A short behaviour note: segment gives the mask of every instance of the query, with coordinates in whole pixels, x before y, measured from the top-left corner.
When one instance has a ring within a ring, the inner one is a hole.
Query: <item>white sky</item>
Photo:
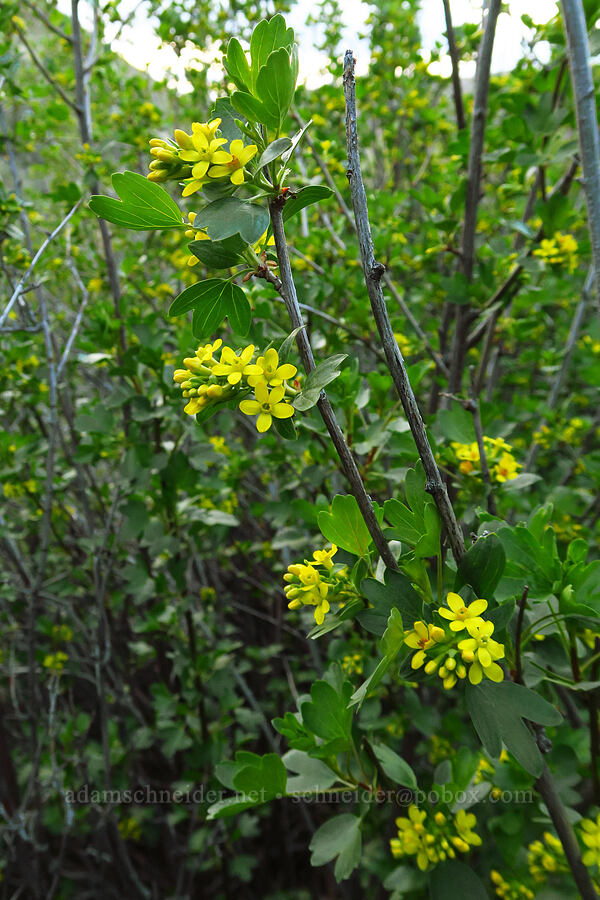
[[[167,71],[171,73],[173,85],[181,91],[192,89],[185,77],[185,65],[194,65],[194,60],[205,64],[215,57],[215,51],[199,52],[191,49],[178,58],[171,47],[161,47],[154,33],[151,21],[142,8],[137,12],[133,23],[113,45],[113,49],[138,69],[144,70],[157,79],[162,79]],[[493,71],[509,71],[521,56],[521,44],[529,37],[529,30],[521,23],[520,16],[526,12],[538,24],[546,22],[557,13],[556,0],[509,0],[510,14],[502,13],[499,17],[492,64]],[[295,29],[300,48],[300,77],[313,87],[322,81],[319,74],[328,61],[313,48],[319,40],[319,26],[306,26],[306,17],[317,10],[317,4],[308,0],[299,0],[288,19],[290,25]],[[368,8],[357,0],[353,0],[345,7],[344,50],[351,47],[357,60],[357,72],[365,72],[368,64],[368,49],[365,42],[360,40],[359,34],[364,32]],[[424,51],[430,50],[441,37],[445,29],[442,0],[422,0],[419,21]],[[481,0],[451,0],[453,21],[456,26],[467,22],[479,22],[481,17]],[[447,55],[431,71],[448,77],[451,70]],[[461,63],[461,76],[473,77],[475,62]],[[547,48],[539,44],[537,50],[541,61],[548,61]],[[59,8],[68,15],[70,4],[69,0],[59,0]],[[81,4],[82,23],[85,27],[85,5]],[[136,0],[131,0],[130,9],[136,5]]]

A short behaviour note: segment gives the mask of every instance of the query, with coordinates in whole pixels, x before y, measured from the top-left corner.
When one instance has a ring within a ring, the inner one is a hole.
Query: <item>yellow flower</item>
[[[206,176],[210,166],[228,163],[232,160],[231,154],[221,149],[222,145],[227,143],[225,138],[210,138],[202,131],[198,129],[193,131],[191,138],[192,148],[179,150],[178,158],[192,165],[192,178],[187,182],[182,194],[183,197],[189,196],[203,186],[206,180]]]
[[[585,866],[600,865],[600,812],[595,821],[590,819],[582,819],[579,824],[582,830],[581,837],[584,844],[588,849],[584,854],[582,860]]]
[[[270,391],[265,383],[260,383],[255,386],[255,399],[245,399],[239,405],[240,410],[245,414],[250,415],[258,414],[256,426],[260,433],[266,432],[271,426],[273,416],[277,418],[288,418],[294,414],[294,408],[286,402],[282,402],[286,388],[282,384],[275,387]]]
[[[317,550],[313,552],[313,559],[315,564],[323,565],[329,572],[333,567],[332,557],[337,553],[338,547],[332,543],[330,551],[324,550]]]
[[[464,810],[460,809],[455,816],[454,823],[456,829],[460,837],[468,844],[472,846],[479,846],[483,843],[481,837],[472,830],[476,823],[476,819],[475,815]]]
[[[446,619],[450,620],[450,629],[453,631],[460,631],[467,627],[467,621],[475,619],[481,621],[479,617],[487,608],[487,601],[484,599],[478,599],[474,601],[466,607],[463,599],[457,593],[451,592],[447,594],[447,602],[449,609],[441,606],[438,610],[439,615]]]
[[[193,240],[199,241],[204,240],[211,240],[204,229],[196,230],[193,226],[198,213],[195,212],[188,213],[188,222],[192,227],[185,231],[185,236],[189,238],[190,241]],[[187,266],[195,266],[199,261],[199,259],[191,253],[187,261]]]
[[[242,375],[255,374],[254,371],[257,367],[250,364],[254,351],[254,345],[249,345],[237,355],[231,348],[225,346],[221,353],[220,362],[213,367],[213,374],[220,376],[226,376],[229,383],[234,385],[240,382]]]
[[[406,635],[404,642],[410,647],[418,650],[413,656],[411,662],[411,667],[415,669],[420,667],[424,663],[426,656],[425,651],[431,647],[436,642],[443,640],[445,634],[443,629],[432,624],[426,624],[421,621],[414,622],[413,630]]]
[[[503,672],[501,668],[495,661],[504,657],[504,646],[491,638],[494,628],[493,622],[488,621],[471,621],[466,624],[470,637],[459,642],[458,647],[462,654],[463,661],[471,664],[469,671],[469,679],[472,684],[480,683],[484,675],[492,681],[499,682],[503,680]]]
[[[511,480],[517,477],[517,469],[521,468],[521,464],[517,462],[511,454],[504,452],[492,470],[492,474],[497,482],[502,483],[508,480]]]
[[[231,140],[228,157],[226,160],[214,160],[215,164],[208,171],[209,178],[229,177],[230,181],[235,185],[241,185],[244,181],[244,166],[254,157],[258,150],[257,146],[253,144],[244,147],[242,139]]]
[[[264,355],[258,358],[256,364],[260,370],[259,374],[250,375],[247,382],[253,387],[261,383],[267,384],[273,387],[281,385],[283,381],[291,378],[296,374],[297,370],[295,366],[288,364],[279,365],[279,361],[278,352],[273,348],[269,348]]]

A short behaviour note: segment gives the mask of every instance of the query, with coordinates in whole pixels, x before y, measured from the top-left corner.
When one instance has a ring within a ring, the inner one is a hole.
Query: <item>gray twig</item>
[[[574,314],[566,344],[562,362],[551,389],[547,404],[547,408],[551,411],[555,408],[569,367],[589,299],[594,273],[593,267],[591,265],[582,290],[582,294]],[[529,470],[533,464],[540,446],[537,442],[532,442],[525,464],[525,469]],[[540,424],[540,428],[548,422],[545,416]]]
[[[446,35],[448,43],[448,48],[452,66],[452,75],[453,95],[456,113],[457,125],[459,130],[463,130],[466,126],[466,121],[464,111],[462,96],[462,91],[459,72],[459,57],[452,20],[449,0],[443,0],[444,11],[446,26]]]
[[[582,0],[561,0],[562,15],[565,25],[567,40],[567,49],[575,102],[579,143],[583,176],[583,186],[586,199],[593,265],[595,269],[595,279],[598,308],[600,313],[600,143],[597,120],[595,91],[592,70],[585,12]]]
[[[466,186],[465,211],[461,245],[461,259],[464,276],[470,282],[472,278],[475,256],[475,243],[477,216],[480,198],[482,160],[487,113],[491,60],[497,19],[501,8],[501,0],[490,0],[485,25],[478,56],[475,80],[474,100]],[[456,318],[450,370],[449,392],[460,393],[460,388],[466,352],[466,335],[471,317],[470,304],[456,305]]]
[[[60,232],[79,208],[84,200],[81,197],[65,217],[48,237],[44,241],[34,256],[29,266],[17,284],[9,301],[3,312],[0,316],[0,328],[2,328],[14,304],[22,292],[22,289],[43,253],[51,242]]]
[[[465,552],[464,540],[449,499],[446,487],[441,478],[427,435],[424,423],[411,386],[403,359],[392,329],[381,285],[385,268],[375,260],[373,242],[369,222],[366,195],[362,176],[358,146],[357,120],[353,53],[349,50],[345,53],[344,68],[344,87],[346,103],[346,126],[348,161],[348,175],[364,275],[373,314],[378,330],[390,372],[410,426],[427,478],[427,491],[432,494],[446,530],[454,558],[458,561]]]

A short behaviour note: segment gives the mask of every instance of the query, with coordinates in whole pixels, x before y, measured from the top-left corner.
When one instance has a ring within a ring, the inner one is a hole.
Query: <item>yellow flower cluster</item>
[[[306,605],[315,607],[314,614],[317,625],[323,624],[325,615],[330,609],[330,601],[334,596],[336,600],[346,599],[352,591],[347,580],[347,566],[334,566],[333,558],[338,549],[334,543],[329,550],[324,549],[314,551],[312,560],[304,560],[304,564],[298,563],[290,565],[283,577],[286,584],[284,589],[288,603],[288,608],[294,610]]]
[[[236,187],[243,185],[245,178],[245,168],[259,150],[255,144],[245,146],[240,138],[230,141],[228,150],[224,149],[228,139],[218,136],[221,119],[217,118],[205,123],[193,122],[191,135],[177,128],[174,133],[174,142],[156,138],[150,140],[150,153],[155,159],[150,163],[148,179],[155,182],[164,182],[170,180],[179,180],[185,183],[182,196],[186,197],[194,193],[211,181],[228,181]]]
[[[358,674],[359,676],[363,671],[362,655],[360,653],[346,654],[342,659],[341,664],[342,669],[346,675]]]
[[[578,823],[581,830],[580,838],[587,849],[584,853],[582,859],[585,866],[600,866],[600,812],[595,820],[589,819],[583,819]]]
[[[491,477],[499,483],[514,479],[517,475],[521,464],[517,462],[512,454],[512,446],[500,438],[492,438],[484,436],[483,441]],[[459,463],[459,471],[466,475],[480,474],[481,468],[479,450],[476,442],[465,444],[452,441],[451,446]]]
[[[212,403],[233,400],[239,395],[248,393],[249,388],[254,388],[254,399],[243,399],[239,404],[240,411],[248,415],[258,414],[257,429],[261,433],[267,431],[271,426],[273,418],[290,418],[294,413],[294,409],[283,397],[291,391],[284,382],[296,374],[296,367],[289,364],[280,365],[277,351],[271,348],[253,363],[255,349],[253,345],[249,345],[237,353],[232,348],[222,345],[222,340],[218,339],[213,343],[198,347],[194,357],[183,359],[184,369],[175,370],[173,378],[182,391],[183,398],[190,400],[183,410],[189,415],[195,415]],[[213,356],[220,348],[221,352],[219,362]]]
[[[548,264],[555,265],[567,264],[569,272],[574,272],[578,264],[578,243],[572,235],[556,232],[552,239],[543,239],[540,243],[540,247],[533,251],[533,255],[538,257]]]
[[[532,900],[535,896],[534,892],[518,881],[514,880],[509,882],[505,880],[497,870],[491,870],[490,875],[491,879],[495,886],[495,891],[496,895],[504,900]]]
[[[438,612],[440,617],[449,621],[450,634],[438,625],[416,621],[404,639],[405,644],[416,651],[411,658],[411,668],[417,669],[423,666],[427,676],[436,673],[441,678],[444,688],[449,690],[461,679],[466,679],[468,666],[468,679],[473,684],[479,684],[484,677],[496,682],[503,681],[503,671],[496,661],[504,657],[504,646],[492,638],[494,627],[492,622],[481,617],[487,606],[486,599],[477,599],[467,606],[458,593],[450,592],[447,596],[447,607],[439,607]],[[466,631],[468,636],[458,640],[460,631]]]
[[[544,832],[543,839],[532,842],[528,847],[527,859],[530,873],[535,882],[540,883],[546,881],[548,875],[567,872],[568,868],[561,843],[556,836],[549,832]]]
[[[471,847],[481,845],[482,841],[480,837],[473,829],[476,825],[476,815],[460,809],[454,817],[447,817],[440,810],[432,815],[412,804],[408,811],[408,817],[397,817],[398,837],[390,840],[390,846],[393,857],[415,856],[418,868],[422,871],[427,871],[442,861],[455,858],[457,852],[468,853]]]
[[[61,651],[55,653],[46,655],[43,661],[43,667],[53,674],[59,675],[63,672],[65,664],[68,660],[68,655]]]

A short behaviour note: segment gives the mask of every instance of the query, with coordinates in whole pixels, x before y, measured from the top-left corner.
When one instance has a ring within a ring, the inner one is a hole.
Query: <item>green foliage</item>
[[[112,175],[112,184],[120,200],[98,195],[90,197],[89,207],[99,217],[123,227],[141,231],[159,229],[168,229],[182,226],[181,214],[177,206],[168,194],[159,185],[148,182],[146,178],[133,172]]]
[[[82,84],[73,25],[52,0],[28,10],[11,1],[0,8],[1,276],[6,300],[24,284],[0,329],[2,357],[0,576],[3,852],[0,879],[7,895],[74,897],[85,883],[90,896],[242,896],[296,900],[332,894],[332,874],[355,896],[442,900],[530,890],[537,897],[576,897],[574,882],[535,781],[546,764],[584,855],[600,802],[596,782],[600,545],[597,386],[600,381],[600,334],[593,303],[582,293],[590,252],[563,28],[558,17],[539,27],[528,17],[529,47],[511,72],[491,75],[472,280],[462,270],[462,246],[472,110],[471,86],[462,82],[467,127],[458,130],[444,42],[423,54],[415,2],[371,4],[365,29],[369,72],[357,79],[359,141],[376,258],[386,266],[385,300],[414,392],[468,550],[456,562],[377,340],[349,209],[340,46],[345,11],[333,0],[315,7],[326,73],[315,90],[300,81],[294,33],[264,0],[247,5],[148,1],[151,25],[176,54],[197,47],[202,64],[186,73],[193,90],[174,94],[173,73],[157,84],[116,57],[107,40],[129,15],[120,1],[99,7],[96,51],[82,30],[83,53],[92,62]],[[186,416],[172,375],[206,343],[240,349],[240,338],[255,348],[254,363],[271,348],[299,371],[285,380],[285,396],[297,412],[260,435],[238,405],[252,386]],[[256,147],[239,183],[209,175],[190,197],[179,199],[189,168],[173,169],[168,190],[144,177],[148,139],[168,156],[177,148],[168,135],[219,118],[218,137]],[[502,682],[454,677],[472,631],[451,629],[449,593],[458,591],[458,606],[486,598],[483,618],[502,647]],[[472,812],[481,841],[454,848],[456,859],[395,855],[396,818],[407,819],[414,800],[426,817],[435,849],[459,810]],[[326,390],[399,570],[384,567],[319,415],[320,391]],[[279,268],[268,207],[280,199],[296,289],[317,368],[303,374],[283,297],[272,287]],[[457,308],[468,320],[463,380],[452,388],[434,356],[452,365]],[[158,793],[139,802],[77,798],[80,789],[126,791],[141,785]],[[476,60],[482,34],[478,22],[455,28],[461,61]],[[281,574],[296,565],[300,604],[287,610]],[[29,276],[32,256],[81,196],[87,200],[43,251]],[[440,631],[418,666],[415,623]],[[484,481],[476,444],[476,397],[491,481]],[[92,136],[83,135],[76,109],[84,89]],[[589,7],[590,38],[597,45],[596,13]],[[331,605],[315,625],[316,601]],[[546,867],[530,862],[541,845]],[[116,227],[99,233],[98,218]],[[584,865],[597,882],[598,864]]]

